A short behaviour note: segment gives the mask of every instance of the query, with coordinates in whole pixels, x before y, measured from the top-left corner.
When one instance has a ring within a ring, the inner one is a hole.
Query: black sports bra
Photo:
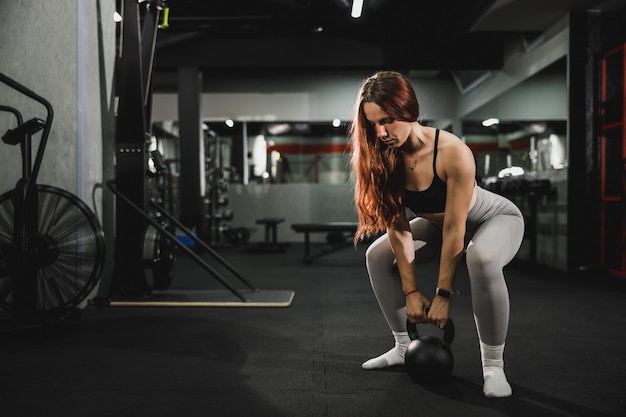
[[[438,149],[438,144],[439,128],[436,131],[434,146],[433,167],[434,176],[431,185],[425,191],[414,191],[405,189],[404,204],[407,207],[414,213],[440,213],[445,211],[446,196],[447,188],[446,183],[439,178],[436,171],[436,160]]]

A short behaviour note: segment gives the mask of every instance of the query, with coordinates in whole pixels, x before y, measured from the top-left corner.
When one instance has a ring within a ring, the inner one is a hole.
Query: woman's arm
[[[438,288],[449,291],[453,290],[455,277],[458,265],[463,253],[467,217],[475,190],[475,162],[471,150],[459,140],[444,148],[441,154],[442,169],[447,185],[447,192],[442,237],[442,243],[439,272],[437,284]],[[450,313],[450,298],[435,296],[428,316],[429,320],[440,327],[444,327]]]
[[[406,295],[406,310],[408,318],[412,321],[417,323],[426,321],[425,316],[425,308],[430,306],[430,301],[422,295],[417,284],[415,276],[415,249],[412,235],[408,219],[404,211],[399,220],[389,227],[387,231],[392,250],[395,256],[398,269],[402,284],[402,289]]]

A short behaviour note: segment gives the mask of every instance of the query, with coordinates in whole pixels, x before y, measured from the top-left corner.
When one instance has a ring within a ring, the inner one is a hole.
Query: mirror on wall
[[[217,166],[221,170],[226,181],[236,183],[311,183],[332,184],[347,183],[350,179],[348,136],[348,121],[274,121],[270,122],[250,121],[215,120],[202,122],[204,153],[207,173]],[[567,166],[567,142],[566,121],[560,120],[537,121],[533,120],[503,120],[485,127],[482,120],[464,120],[462,124],[462,138],[474,152],[477,169],[477,177],[489,181],[518,176],[531,177],[548,177]],[[158,121],[153,124],[153,137],[151,148],[158,149],[170,166],[175,183],[178,170],[179,150],[178,121]],[[219,149],[215,148],[214,143],[219,143]]]
[[[253,146],[251,150],[253,179],[277,183],[313,183],[336,184],[346,183],[349,179],[349,158],[347,128],[347,124],[337,120],[333,122],[286,122],[266,123],[256,126],[252,139]]]
[[[346,183],[349,179],[349,161],[347,129],[348,123],[340,120],[314,122],[290,121],[274,121],[270,122],[218,120],[202,122],[206,163],[206,173],[216,166],[221,169],[229,182],[250,183],[323,183],[327,184]],[[160,121],[153,124],[153,146],[161,151],[165,159],[178,160],[178,121]],[[216,150],[213,145],[217,136],[220,150]]]
[[[254,178],[268,174],[270,181],[278,183],[297,182],[325,183],[344,182],[349,180],[349,156],[347,150],[347,123],[340,123],[334,128],[331,123],[263,123],[255,126],[254,135],[249,137],[252,144],[253,155],[259,155],[259,160],[251,163],[257,170],[253,172]],[[562,120],[504,120],[490,126],[483,126],[482,121],[464,121],[462,137],[475,153],[478,177],[499,179],[516,176],[535,177],[549,177],[567,167],[567,140],[566,121]],[[422,121],[426,126],[431,124],[427,121]],[[260,151],[254,153],[255,145]],[[265,149],[265,162],[262,160]]]
[[[492,125],[484,126],[483,121],[473,120],[463,121],[463,138],[474,152],[477,166],[477,176],[487,181],[493,181],[510,177],[535,177],[546,178],[557,172],[567,167],[567,140],[566,121],[559,120],[539,121],[494,121]]]

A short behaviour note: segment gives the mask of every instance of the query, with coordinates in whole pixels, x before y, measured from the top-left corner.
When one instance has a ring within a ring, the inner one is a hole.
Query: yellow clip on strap
[[[163,17],[162,24],[157,27],[160,29],[164,29],[169,27],[169,21],[168,23],[169,17],[169,7],[165,7],[163,11]]]

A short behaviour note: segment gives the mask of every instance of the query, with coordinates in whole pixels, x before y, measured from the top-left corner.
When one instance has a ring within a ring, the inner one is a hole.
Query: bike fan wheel
[[[0,196],[0,307],[10,312],[13,308],[12,292],[18,279],[28,279],[19,275],[20,266],[16,264],[16,259],[27,259],[37,265],[35,276],[36,284],[36,314],[49,316],[64,312],[75,307],[83,301],[95,286],[103,269],[105,259],[104,254],[105,243],[103,231],[96,217],[86,204],[69,192],[52,186],[37,185],[38,197],[38,235],[28,237],[28,242],[37,242],[36,255],[20,256],[23,250],[13,245],[14,217],[13,190]],[[30,253],[34,252],[31,247]]]

